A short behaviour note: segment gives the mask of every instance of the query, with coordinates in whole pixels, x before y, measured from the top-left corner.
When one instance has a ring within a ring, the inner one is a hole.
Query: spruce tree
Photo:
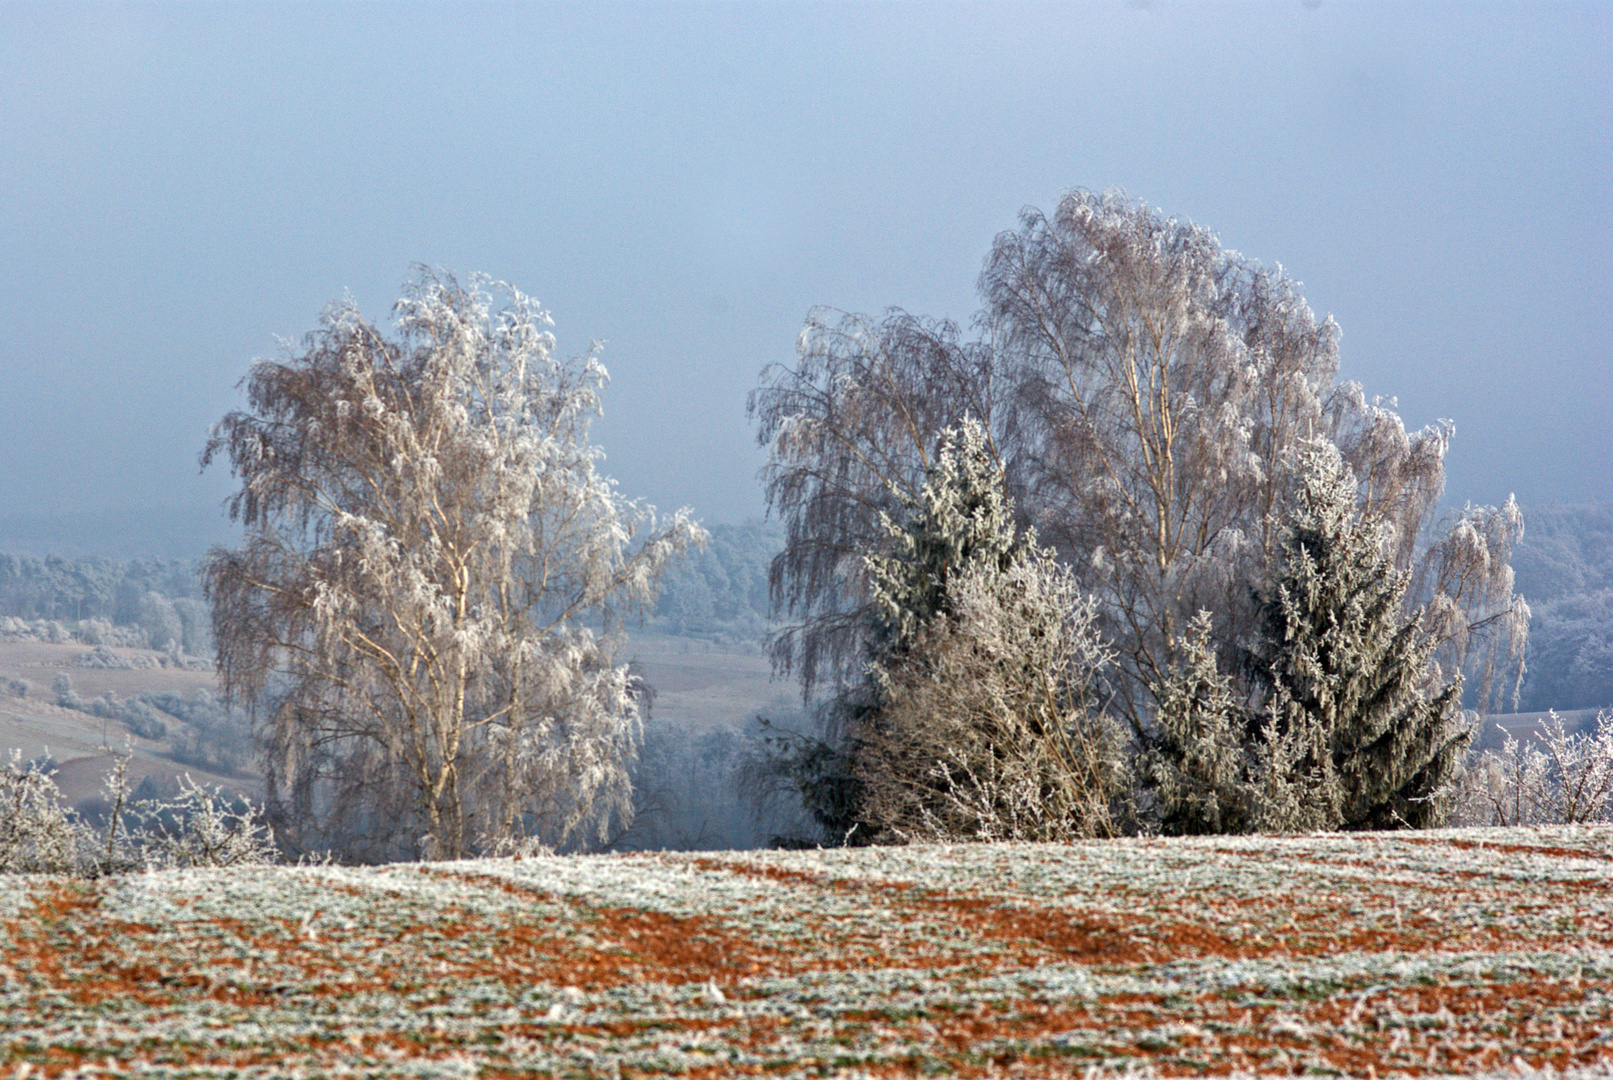
[[[1082,595],[1071,571],[1038,545],[1033,530],[1019,533],[982,425],[968,420],[952,433],[904,520],[883,519],[892,543],[889,553],[865,557],[874,601],[868,679],[850,735],[862,820],[879,838],[935,840],[1060,840],[1117,833],[1115,798],[1124,784],[1120,731],[1099,708],[1099,672],[1114,659],[1095,630],[1096,602]]]
[[[904,516],[899,520],[881,512],[881,522],[892,543],[889,553],[865,555],[873,597],[870,660],[879,664],[906,651],[921,628],[939,615],[951,614],[952,606],[948,585],[966,567],[979,560],[1004,572],[1022,545],[1016,534],[1011,505],[1003,490],[1001,468],[992,460],[983,426],[976,420],[965,420],[949,434],[917,497],[903,497]]]
[[[913,840],[1061,839],[1117,833],[1116,800],[1125,784],[1119,728],[1099,709],[1099,673],[1113,658],[1095,630],[1096,602],[1081,594],[1072,573],[1035,542],[1034,532],[1019,533],[982,425],[967,421],[947,432],[940,454],[916,497],[904,499],[902,517],[881,516],[889,548],[863,556],[871,597],[866,613],[865,674],[834,698],[827,738],[780,740],[775,771],[788,776],[829,838],[861,843]]]
[[[1233,677],[1218,670],[1212,636],[1212,621],[1209,612],[1201,610],[1190,625],[1183,662],[1152,689],[1158,703],[1157,731],[1140,764],[1143,777],[1153,790],[1160,830],[1169,835],[1196,835],[1249,832],[1255,829],[1259,812],[1253,776],[1256,749],[1245,742],[1245,725],[1233,687]]]
[[[992,460],[984,427],[978,421],[967,420],[945,433],[937,458],[916,496],[897,494],[903,511],[898,518],[881,511],[880,523],[890,546],[885,553],[869,552],[862,557],[872,597],[862,613],[864,662],[863,677],[848,683],[823,707],[825,735],[820,739],[784,732],[770,740],[770,759],[761,770],[793,786],[828,840],[859,844],[875,842],[887,830],[866,812],[870,796],[865,783],[870,741],[886,743],[884,717],[892,691],[889,671],[900,665],[912,670],[907,658],[927,627],[950,614],[954,606],[949,586],[965,568],[981,561],[1000,571],[1008,568],[1019,545],[999,469]]]
[[[1456,723],[1461,691],[1460,676],[1447,681],[1432,657],[1437,644],[1421,627],[1421,612],[1402,615],[1409,575],[1393,567],[1379,527],[1358,512],[1356,479],[1332,445],[1316,441],[1299,451],[1296,490],[1286,517],[1281,564],[1273,585],[1260,602],[1260,635],[1246,666],[1266,706],[1246,719],[1247,743],[1271,748],[1264,757],[1275,781],[1293,797],[1278,827],[1364,829],[1431,826],[1438,816],[1435,795],[1453,775],[1472,735]]]

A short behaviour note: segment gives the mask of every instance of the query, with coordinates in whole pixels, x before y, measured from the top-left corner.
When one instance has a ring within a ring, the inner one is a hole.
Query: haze
[[[323,305],[349,291],[372,318],[383,319],[415,261],[507,279],[551,308],[563,351],[603,338],[612,381],[595,435],[624,494],[734,522],[763,511],[745,399],[765,363],[787,360],[811,305],[972,317],[975,278],[992,238],[1028,204],[1050,210],[1064,189],[1114,187],[1216,230],[1226,246],[1288,269],[1343,327],[1343,375],[1398,400],[1408,424],[1455,419],[1447,498],[1454,503],[1613,500],[1613,303],[1613,11],[1606,5],[1371,5],[1297,1],[1267,4],[852,5],[3,5],[0,18],[0,515],[12,519],[90,512],[207,518],[231,487],[223,468],[198,476],[196,457],[211,423],[242,402],[236,386],[251,360],[312,329]]]

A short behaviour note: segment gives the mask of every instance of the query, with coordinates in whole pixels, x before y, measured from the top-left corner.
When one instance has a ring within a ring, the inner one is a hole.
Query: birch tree
[[[999,388],[995,352],[984,344],[964,342],[955,323],[918,318],[893,309],[881,319],[822,308],[811,311],[799,336],[797,363],[769,365],[747,405],[768,455],[762,474],[768,504],[784,523],[787,542],[769,568],[769,590],[776,612],[793,616],[772,641],[773,661],[779,673],[798,675],[806,698],[818,687],[861,678],[871,595],[864,555],[885,551],[892,538],[880,515],[898,514],[915,499],[939,456],[945,432],[971,417],[983,426],[985,451],[1002,470],[996,422]]]
[[[1120,689],[1140,733],[1157,704],[1150,692],[1182,658],[1186,624],[1199,609],[1212,611],[1224,661],[1256,628],[1250,586],[1260,583],[1280,544],[1277,508],[1288,490],[1284,457],[1309,439],[1326,439],[1354,472],[1362,519],[1381,532],[1394,568],[1412,574],[1405,605],[1426,607],[1441,659],[1449,669],[1468,668],[1487,697],[1509,663],[1517,671],[1529,612],[1513,591],[1508,555],[1522,525],[1514,504],[1443,517],[1438,510],[1452,425],[1443,422],[1409,433],[1389,401],[1368,398],[1358,385],[1337,382],[1339,327],[1315,316],[1292,278],[1223,248],[1210,231],[1110,193],[1072,192],[1050,216],[1026,210],[1018,230],[999,235],[980,279],[987,320],[1013,371],[1016,425],[1032,520],[1105,603],[1106,623],[1128,677]]]
[[[615,626],[653,599],[657,578],[673,559],[705,536],[684,510],[659,523],[652,509],[623,499],[595,468],[601,452],[587,440],[608,377],[594,350],[570,361],[556,358],[549,314],[515,288],[477,276],[464,288],[453,277],[422,269],[395,306],[392,337],[365,320],[350,301],[332,305],[300,346],[254,364],[245,382],[249,407],[226,415],[210,436],[201,463],[226,457],[240,483],[228,510],[246,529],[242,547],[211,552],[204,571],[224,692],[259,709],[270,813],[294,847],[335,845],[360,858],[457,857],[516,844],[594,842],[631,813],[629,767],[640,733],[635,683],[616,658]]]

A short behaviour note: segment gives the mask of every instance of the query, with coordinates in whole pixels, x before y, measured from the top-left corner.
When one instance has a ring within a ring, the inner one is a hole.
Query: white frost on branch
[[[652,602],[660,572],[705,534],[684,510],[659,523],[652,508],[624,499],[595,467],[603,454],[587,440],[608,375],[593,351],[569,361],[556,357],[549,314],[517,289],[476,275],[467,289],[445,274],[422,270],[393,310],[398,334],[390,339],[365,321],[350,302],[333,306],[299,351],[254,365],[247,383],[250,409],[229,414],[214,431],[203,460],[227,454],[241,486],[230,507],[248,532],[243,548],[213,552],[206,570],[226,691],[262,706],[271,806],[285,835],[371,857],[456,857],[531,840],[550,845],[597,840],[632,811],[628,770],[640,734],[636,686],[615,657],[619,620]]]

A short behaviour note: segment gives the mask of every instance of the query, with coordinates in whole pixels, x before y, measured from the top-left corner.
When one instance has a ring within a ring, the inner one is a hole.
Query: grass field
[[[0,879],[0,1074],[190,1076],[1065,1076],[1085,1073],[1414,1075],[1606,1070],[1613,1061],[1613,827],[1339,835],[790,852],[558,857],[364,868],[296,867],[153,873],[92,882],[16,877]]]
[[[707,642],[646,631],[634,631],[621,655],[654,688],[653,718],[697,730],[719,727],[740,728],[760,713],[774,718],[793,717],[801,711],[799,688],[793,681],[773,679],[769,657],[758,647],[723,646]]]

